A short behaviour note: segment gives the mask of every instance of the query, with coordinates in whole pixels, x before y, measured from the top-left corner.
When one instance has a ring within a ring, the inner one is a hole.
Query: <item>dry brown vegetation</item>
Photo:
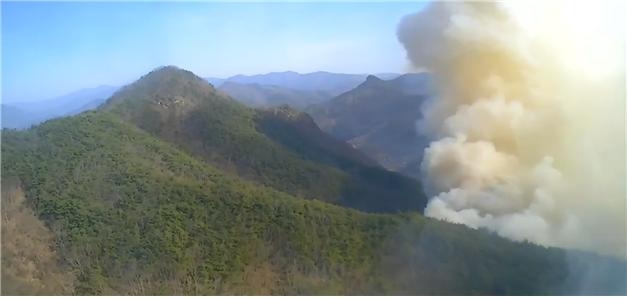
[[[2,261],[1,274],[1,295],[10,295],[70,294],[73,289],[74,274],[60,266],[59,258],[55,250],[54,235],[36,215],[28,204],[18,180],[14,179],[3,179],[2,183],[1,202],[2,227],[1,248]]]

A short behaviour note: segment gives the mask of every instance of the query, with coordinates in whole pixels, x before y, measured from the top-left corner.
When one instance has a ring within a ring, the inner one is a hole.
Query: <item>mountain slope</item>
[[[392,80],[385,81],[373,76],[369,76],[366,81],[354,89],[338,96],[326,102],[310,106],[305,111],[311,115],[322,130],[351,144],[356,148],[364,152],[387,168],[404,173],[411,176],[419,177],[419,166],[423,150],[428,141],[417,135],[415,123],[421,116],[420,107],[425,98],[431,94],[429,84],[429,74],[420,74],[406,74]]]
[[[223,95],[193,73],[173,67],[164,67],[147,74],[136,82],[123,88],[109,99],[102,109],[113,113],[166,141],[174,143],[193,155],[231,172],[279,190],[307,198],[314,198],[367,211],[381,212],[411,210],[422,210],[427,201],[418,182],[390,172],[374,165],[361,165],[359,169],[352,165],[339,163],[335,156],[340,155],[345,156],[362,157],[362,154],[332,138],[324,138],[325,147],[319,147],[320,135],[324,135],[312,121],[306,134],[298,136],[301,146],[297,148],[286,145],[264,131],[262,122],[267,123],[270,116],[262,111],[249,108]],[[293,135],[298,131],[291,127],[299,123],[283,122],[278,127],[273,127],[272,132]],[[319,148],[315,160],[305,151],[310,148]],[[365,163],[354,158],[353,163]],[[341,149],[342,153],[335,153]]]
[[[350,175],[349,183],[344,185],[342,193],[346,200],[339,202],[344,205],[366,211],[386,212],[404,210],[422,210],[424,195],[414,192],[415,181],[400,174],[383,170],[371,159],[344,143],[339,142],[321,131],[309,115],[284,106],[277,108],[258,112],[257,125],[258,130],[274,141],[289,149],[309,161],[340,168],[344,172]]]
[[[2,268],[0,272],[1,278],[1,294],[24,295],[68,295],[72,293],[75,281],[74,273],[69,266],[61,264],[53,232],[44,222],[39,219],[26,198],[23,190],[18,179],[2,176],[1,210],[2,216],[1,224]]]
[[[303,108],[310,105],[328,100],[332,97],[330,92],[310,90],[296,90],[284,87],[273,85],[262,85],[254,83],[247,84],[237,83],[228,81],[219,86],[218,90],[222,91],[237,100],[251,107],[271,107],[283,105],[289,105],[296,108]]]
[[[14,180],[19,183],[37,214],[55,233],[57,248],[63,264],[77,273],[75,294],[414,294],[547,294],[578,293],[585,280],[591,287],[583,292],[605,294],[624,293],[624,262],[588,254],[539,247],[526,243],[516,243],[458,225],[427,219],[417,214],[387,215],[368,214],[316,201],[304,200],[233,177],[184,153],[168,143],[159,140],[110,113],[99,111],[51,121],[26,131],[2,131],[2,181]],[[601,270],[598,276],[586,276],[585,268]]]

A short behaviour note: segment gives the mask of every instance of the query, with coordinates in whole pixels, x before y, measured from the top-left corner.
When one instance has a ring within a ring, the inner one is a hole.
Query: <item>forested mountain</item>
[[[2,103],[2,128],[14,128],[21,129],[26,128],[52,118],[66,116],[74,115],[87,110],[95,108],[102,103],[116,91],[117,87],[104,85],[93,88],[86,88],[66,95],[51,99],[33,102]]]
[[[421,116],[420,108],[425,99],[432,95],[430,77],[428,73],[406,74],[394,79],[386,81],[370,75],[361,85],[326,102],[312,105],[305,109],[315,120],[322,130],[353,145],[387,168],[418,178],[423,149],[428,145],[428,141],[417,134],[416,122]]]
[[[221,94],[193,73],[168,66],[154,71],[116,93],[100,109],[49,121],[24,131],[2,130],[2,294],[137,294],[187,295],[206,294],[393,294],[397,295],[462,294],[625,294],[625,261],[586,253],[510,241],[483,231],[423,217],[415,209],[423,196],[414,180],[382,170],[369,158],[320,131],[309,115],[284,107],[261,110],[251,109]],[[380,212],[406,210],[395,214]]]
[[[23,192],[32,208],[48,229],[35,222],[21,228],[31,239],[13,239],[5,232],[18,219],[3,217],[2,294],[28,293],[69,294],[438,294],[503,294],[624,293],[624,262],[588,254],[544,248],[527,243],[517,243],[461,226],[424,218],[416,213],[394,215],[368,214],[318,201],[305,200],[242,180],[208,165],[108,112],[98,111],[50,121],[27,131],[3,131],[2,172],[3,192]],[[45,250],[45,244],[55,244],[47,259],[25,253]],[[7,268],[31,262],[38,267],[34,273]],[[3,207],[11,197],[3,195]],[[56,242],[47,241],[53,233]],[[34,279],[20,276],[32,274]]]
[[[409,210],[422,210],[426,204],[426,197],[417,181],[386,170],[370,162],[366,164],[346,163],[336,157],[363,157],[361,153],[330,137],[324,139],[324,144],[320,145],[320,135],[324,135],[314,123],[310,121],[307,133],[294,128],[301,123],[283,121],[281,125],[272,127],[271,132],[260,127],[269,122],[272,116],[260,110],[252,109],[215,90],[212,86],[190,72],[173,67],[163,67],[152,72],[114,94],[101,109],[115,114],[159,138],[174,143],[192,155],[226,170],[270,187],[298,196],[313,198],[367,211],[386,212]],[[275,136],[298,141],[298,146],[287,145]],[[317,149],[315,160],[309,155],[310,149]]]
[[[282,105],[288,105],[297,108],[302,109],[309,105],[326,101],[332,98],[332,93],[321,90],[297,90],[275,85],[262,85],[255,83],[248,83],[248,84],[232,82],[228,81],[220,85],[218,89],[239,101],[251,107],[274,107]]]

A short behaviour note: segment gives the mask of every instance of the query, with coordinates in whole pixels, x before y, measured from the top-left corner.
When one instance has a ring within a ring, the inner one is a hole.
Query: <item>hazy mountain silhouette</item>
[[[88,88],[79,90],[66,95],[51,99],[32,102],[15,102],[2,104],[2,128],[8,128],[23,129],[55,117],[74,115],[87,110],[95,108],[102,103],[116,91],[118,87],[102,85],[94,88]]]
[[[273,85],[263,85],[255,83],[245,84],[227,81],[221,85],[218,89],[239,101],[251,107],[274,107],[284,105],[288,105],[297,108],[302,109],[312,104],[319,103],[333,98],[330,92],[318,90],[296,90],[284,87]]]

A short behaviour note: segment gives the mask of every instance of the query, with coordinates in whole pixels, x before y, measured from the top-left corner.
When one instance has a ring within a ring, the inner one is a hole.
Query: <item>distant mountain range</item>
[[[317,72],[302,74],[296,72],[289,71],[285,72],[274,72],[256,75],[238,75],[227,78],[204,78],[221,91],[246,104],[255,107],[271,107],[286,104],[293,107],[302,108],[308,105],[325,101],[344,92],[349,91],[364,81],[368,74],[348,74],[324,72]],[[381,78],[398,78],[399,74],[390,73],[378,74]]]
[[[51,99],[33,102],[19,102],[2,104],[1,122],[3,128],[9,128],[20,129],[27,128],[49,119],[57,117],[74,115],[87,110],[95,108],[102,103],[116,91],[118,87],[104,85],[93,88],[83,89],[66,95]]]
[[[401,172],[414,177],[419,177],[419,167],[422,157],[423,149],[428,145],[428,140],[418,135],[416,128],[416,121],[422,117],[420,108],[425,99],[432,95],[430,74],[424,73],[417,74],[406,74],[391,80],[383,80],[375,76],[370,76],[359,86],[328,101],[312,105],[305,109],[315,120],[321,129],[340,139],[349,143],[389,169]]]
[[[218,88],[226,82],[231,82],[243,84],[249,84],[272,85],[296,90],[323,91],[329,92],[333,96],[338,95],[355,87],[359,84],[364,81],[368,74],[352,74],[334,73],[321,71],[317,72],[301,74],[293,71],[288,71],[284,72],[273,72],[265,74],[251,75],[238,75],[223,79],[219,78],[204,78],[209,82]],[[378,75],[383,78],[390,79],[398,76],[400,74],[388,73]]]
[[[312,104],[318,103],[329,100],[333,97],[331,92],[320,90],[299,90],[273,85],[263,85],[255,83],[246,84],[227,81],[220,85],[218,89],[239,101],[251,107],[275,107],[283,105],[288,105],[295,108],[302,109]]]

